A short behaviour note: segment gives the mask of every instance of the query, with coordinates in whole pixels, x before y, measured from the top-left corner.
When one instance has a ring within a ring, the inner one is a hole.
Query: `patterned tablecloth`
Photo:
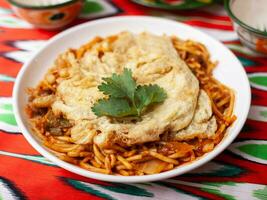
[[[60,168],[43,157],[31,147],[20,132],[13,115],[12,108],[12,88],[17,74],[23,63],[29,59],[35,51],[45,44],[47,40],[58,32],[38,30],[14,15],[6,1],[0,0],[0,199],[113,199],[162,199],[227,199],[231,200],[236,199],[267,199],[267,73],[267,59],[241,45],[229,19],[221,4],[190,11],[177,11],[169,12],[146,8],[124,0],[105,1],[101,0],[87,0],[87,4],[79,18],[73,23],[76,24],[97,18],[118,15],[145,15],[160,16],[181,21],[205,32],[221,41],[232,50],[242,63],[248,74],[252,88],[252,104],[247,121],[239,136],[232,145],[215,159],[198,169],[179,177],[158,182],[142,184],[127,184],[109,183],[86,178],[74,174]]]

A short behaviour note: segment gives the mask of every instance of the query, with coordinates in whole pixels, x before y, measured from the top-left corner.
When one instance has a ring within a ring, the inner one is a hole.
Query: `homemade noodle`
[[[61,56],[57,59],[54,68],[50,69],[44,80],[36,88],[27,90],[30,96],[28,105],[26,111],[29,116],[34,132],[53,153],[61,159],[65,161],[79,166],[87,170],[98,173],[120,175],[127,176],[153,174],[171,170],[179,166],[193,161],[200,157],[204,154],[213,150],[218,143],[222,140],[228,127],[235,121],[236,116],[233,116],[234,96],[234,92],[229,88],[218,81],[213,77],[212,73],[217,63],[211,61],[209,53],[204,45],[195,41],[187,40],[182,40],[176,37],[171,37],[173,45],[180,56],[187,64],[199,81],[201,89],[205,90],[209,97],[212,103],[212,110],[217,122],[218,127],[214,138],[196,138],[186,141],[171,141],[168,132],[161,134],[161,141],[151,142],[125,147],[113,144],[112,148],[106,149],[101,148],[95,144],[75,144],[70,134],[71,123],[62,117],[58,118],[51,112],[51,107],[47,107],[53,100],[51,95],[55,93],[58,83],[68,75],[66,69],[71,64]],[[76,50],[71,50],[79,59],[95,44],[102,41],[102,38],[98,37]],[[48,123],[55,123],[64,131],[53,130],[53,135],[45,130]],[[116,40],[116,36],[112,36],[106,39],[109,43]],[[101,49],[100,52],[104,53],[108,49]],[[35,105],[45,105],[40,107]]]

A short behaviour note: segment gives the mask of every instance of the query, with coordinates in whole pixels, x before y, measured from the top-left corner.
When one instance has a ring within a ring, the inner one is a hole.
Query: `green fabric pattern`
[[[146,190],[136,186],[127,184],[123,184],[117,183],[117,184],[109,186],[105,185],[98,185],[103,188],[114,192],[121,193],[129,195],[137,196],[148,197],[152,197],[154,196],[153,193],[151,193],[147,191]]]
[[[258,64],[256,63],[252,60],[250,60],[244,57],[238,56],[239,61],[243,64],[242,65],[246,67],[247,66],[254,66]]]
[[[115,199],[109,195],[101,192],[92,188],[87,185],[83,184],[82,182],[71,179],[68,179],[64,178],[62,179],[66,181],[66,182],[70,184],[77,189],[87,192],[91,194],[93,194],[99,197],[101,197],[108,200],[117,200]]]
[[[152,197],[155,195],[154,194],[149,192],[142,188],[133,185],[127,184],[115,183],[112,185],[103,185],[97,184],[97,186],[106,190],[120,194],[124,194],[139,197]],[[63,178],[65,181],[72,185],[76,188],[82,190],[86,192],[91,193],[100,197],[113,200],[115,199],[111,196],[93,188],[86,184],[81,181],[76,180],[67,178]]]
[[[253,192],[253,196],[261,200],[267,200],[267,186],[265,186],[264,189],[260,189],[256,190]]]
[[[1,7],[0,10],[0,14],[10,14],[12,12],[10,11],[12,10]]]
[[[28,23],[17,17],[13,16],[10,16],[4,15],[0,17],[0,25],[1,27],[14,28],[32,28]]]
[[[257,75],[259,76],[255,76],[249,77],[249,80],[253,83],[258,84],[256,85],[267,86],[267,76]]]
[[[223,185],[234,186],[237,184],[233,182],[217,182],[219,183],[215,182],[205,182],[202,184],[213,186],[218,186],[218,187]]]
[[[197,171],[193,173],[189,173],[182,175],[188,177],[204,175],[207,176],[225,177],[229,177],[236,176],[242,174],[245,170],[237,166],[227,164],[223,163],[215,162],[211,162],[207,165],[212,165],[212,170],[204,171],[204,173],[201,169],[200,172]]]
[[[226,44],[227,47],[234,51],[241,53],[245,55],[252,56],[256,56],[260,55],[258,53],[247,48],[240,44]]]
[[[267,118],[267,111],[260,111],[260,115],[265,118]]]
[[[12,24],[16,24],[17,22],[13,20],[9,19],[2,19],[1,21],[5,23]]]
[[[7,111],[11,111],[12,113],[13,109],[12,104],[7,104],[3,103],[5,104],[0,104],[0,109],[7,110]]]
[[[156,184],[167,187],[167,188],[172,189],[178,193],[181,193],[186,194],[198,199],[199,200],[207,200],[207,198],[200,197],[195,195],[191,193],[186,192],[182,190],[181,190],[174,186],[169,183],[159,182],[155,182],[155,184]]]
[[[0,74],[0,81],[7,82],[14,82],[15,80],[15,78],[11,77],[6,75]]]
[[[11,125],[17,125],[17,122],[16,121],[13,113],[1,113],[0,116],[0,121],[7,123]]]
[[[262,159],[267,160],[267,144],[245,144],[236,148],[240,149],[239,150],[249,155]]]
[[[226,166],[223,168],[213,173],[212,172],[208,174],[210,175],[208,176],[224,176],[222,177],[229,176],[227,177],[235,176],[239,175],[245,171],[246,170],[244,170],[241,168],[235,166],[231,166],[230,165]]]
[[[219,189],[215,189],[203,188],[202,191],[208,192],[222,197],[228,200],[236,200],[236,198],[231,195],[225,194],[226,193],[221,193]]]
[[[5,151],[0,151],[0,155],[3,155],[12,157],[19,158],[27,160],[38,163],[50,166],[56,166],[56,165],[42,156],[38,155],[34,155],[18,154],[14,153]]]

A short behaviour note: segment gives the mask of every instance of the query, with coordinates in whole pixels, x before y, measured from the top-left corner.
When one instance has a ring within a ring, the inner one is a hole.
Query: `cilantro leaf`
[[[163,88],[162,88],[157,85],[151,85],[137,86],[136,81],[133,79],[131,69],[124,69],[123,73],[119,75],[117,74],[112,74],[112,76],[107,78],[103,78],[103,83],[97,88],[110,98],[106,99],[101,99],[97,102],[96,102],[92,108],[92,111],[98,116],[123,117],[133,116],[136,117],[136,116],[140,117],[143,111],[149,106],[156,103],[160,103],[164,101],[167,97],[167,95]]]
[[[128,69],[126,67],[121,75],[116,74],[112,74],[112,76],[108,78],[103,78],[104,82],[99,87],[98,85],[98,89],[104,93],[105,95],[109,95],[115,98],[130,98],[132,101],[134,97],[135,87],[136,89],[136,83],[132,77],[132,72]]]
[[[110,98],[108,99],[102,99],[97,102],[92,108],[92,111],[98,116],[106,116],[119,117],[134,116],[137,114],[135,109],[129,105],[128,101],[124,99],[116,98]]]
[[[143,109],[151,104],[163,102],[167,97],[167,95],[163,89],[157,85],[145,85],[143,86],[138,86],[136,90],[135,95],[137,101],[136,105],[137,109],[137,112],[140,113],[144,110]]]

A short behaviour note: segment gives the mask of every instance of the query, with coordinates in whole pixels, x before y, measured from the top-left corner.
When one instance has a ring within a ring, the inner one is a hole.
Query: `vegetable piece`
[[[64,134],[63,133],[61,129],[62,128],[55,127],[51,127],[48,129],[51,134],[52,135],[56,136],[60,136]]]
[[[133,79],[131,70],[125,68],[121,75],[115,74],[108,78],[103,78],[104,82],[97,88],[101,91],[110,98],[106,99],[101,99],[92,107],[92,111],[98,116],[124,117],[131,116],[140,117],[143,111],[149,106],[156,103],[160,103],[164,101],[167,97],[167,95],[163,88],[162,88],[157,85],[151,85],[137,86],[136,81]]]
[[[146,174],[154,174],[162,172],[168,165],[169,164],[160,160],[158,160],[154,159],[156,160],[152,160],[144,162],[138,165],[137,164],[137,169],[145,173]]]
[[[159,153],[163,154],[164,155],[169,155],[174,154],[170,157],[172,158],[176,158],[186,156],[186,154],[192,151],[193,150],[193,146],[183,142],[179,142],[173,141],[174,142],[169,142],[165,144],[159,149]]]
[[[49,132],[53,135],[58,136],[63,135],[63,133],[62,129],[67,128],[73,127],[69,120],[65,119],[61,117],[58,118],[58,117],[54,115],[52,111],[51,110],[49,111],[48,112],[46,116],[45,129],[45,130]]]

